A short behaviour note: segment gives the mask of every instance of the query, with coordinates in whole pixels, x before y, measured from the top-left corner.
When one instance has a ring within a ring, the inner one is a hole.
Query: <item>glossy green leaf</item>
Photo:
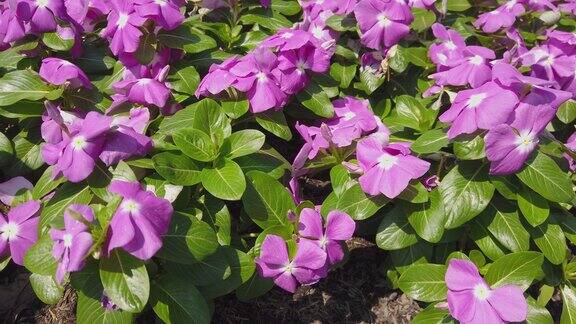
[[[524,169],[517,173],[518,178],[525,184],[543,197],[551,201],[556,202],[570,203],[575,198],[574,193],[569,175],[561,170],[554,160],[542,153],[538,152],[533,158],[526,161]]]
[[[185,154],[195,160],[205,162],[213,161],[218,156],[218,149],[210,136],[202,131],[195,129],[181,129],[172,135],[174,141],[177,147]]]
[[[64,287],[56,283],[52,275],[43,275],[32,273],[29,278],[31,286],[35,293],[38,297],[43,303],[53,305],[57,303],[63,295],[64,291]]]
[[[230,152],[228,152],[228,157],[235,158],[247,155],[253,153],[257,152],[264,145],[265,139],[265,135],[259,131],[255,130],[242,130],[231,134],[229,138],[230,144]]]
[[[412,144],[411,149],[414,152],[419,154],[434,153],[438,151],[447,146],[448,146],[449,142],[446,134],[443,130],[439,129],[435,129],[426,132],[417,138],[415,142]]]
[[[517,194],[518,204],[521,212],[524,217],[532,226],[536,226],[541,224],[546,221],[550,213],[548,201],[538,194],[525,186],[523,186],[521,191]]]
[[[152,283],[151,300],[151,304],[156,314],[165,323],[192,323],[197,324],[206,323],[210,323],[211,317],[211,311],[205,299],[195,286],[188,280],[184,277],[172,276],[164,276]]]
[[[445,265],[429,264],[417,264],[406,270],[400,277],[398,283],[399,288],[410,297],[416,300],[426,302],[440,301],[446,299],[447,289],[444,278],[447,268]]]
[[[247,174],[248,182],[247,188],[242,200],[245,211],[255,223],[264,229],[271,226],[278,225],[287,225],[290,223],[288,219],[288,212],[297,209],[290,194],[286,188],[276,180],[270,176],[260,171],[252,171]]]
[[[213,167],[207,167],[203,169],[201,174],[202,184],[206,190],[216,197],[226,200],[239,200],[242,196],[246,188],[246,182],[243,171],[238,164],[231,160],[227,159]]]
[[[44,98],[49,94],[50,90],[37,73],[31,70],[25,69],[27,70],[17,70],[3,75],[0,79],[0,106],[7,106],[15,103],[21,100],[27,99],[30,100],[39,100]]]
[[[428,202],[417,204],[408,204],[404,205],[404,210],[406,211],[409,223],[417,234],[426,241],[433,243],[439,242],[444,233],[444,226],[446,219],[443,203],[438,190],[434,190],[430,192],[430,199]]]
[[[528,251],[522,251],[505,255],[496,260],[490,267],[485,276],[486,281],[490,284],[491,287],[496,288],[508,284],[512,284],[517,285],[524,290],[528,288],[528,287],[537,276],[542,273],[541,267],[543,262],[543,256],[540,252]]]
[[[152,157],[154,168],[161,176],[175,185],[193,185],[199,183],[201,180],[201,171],[197,164],[189,157],[179,152],[174,152],[166,151]]]
[[[418,237],[409,223],[403,210],[399,207],[396,207],[384,216],[384,217],[378,228],[376,236],[376,244],[381,248],[387,250],[398,250],[412,245],[418,242]]]

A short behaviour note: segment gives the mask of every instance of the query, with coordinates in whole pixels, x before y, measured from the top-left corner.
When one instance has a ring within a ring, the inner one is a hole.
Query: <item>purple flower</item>
[[[64,219],[65,229],[50,229],[50,237],[54,242],[52,254],[59,263],[56,272],[56,278],[57,282],[62,283],[65,275],[71,272],[80,271],[84,266],[84,260],[91,248],[93,243],[92,235],[89,232],[89,228],[86,223],[91,223],[94,219],[94,213],[91,207],[86,205],[73,204],[68,207],[64,214]]]
[[[391,47],[399,42],[399,40],[406,36],[410,30],[409,26],[413,19],[410,8],[406,3],[393,0],[386,1],[378,0],[361,0],[356,6],[354,10],[355,16],[362,34],[361,39],[362,43],[370,48],[380,50]]]
[[[308,70],[319,73],[324,73],[329,69],[330,63],[330,55],[322,49],[319,49],[310,44],[306,44],[298,49],[280,52],[278,58],[278,69],[282,72],[276,74],[280,82],[282,91],[288,94],[294,94],[300,91],[308,84],[309,80],[307,73]]]
[[[327,217],[325,227],[322,226],[323,218],[317,210],[310,208],[304,208],[300,214],[298,228],[298,232],[301,240],[306,240],[316,244],[326,252],[327,256],[327,265],[331,265],[340,262],[344,257],[344,252],[341,246],[340,242],[351,238],[355,229],[355,222],[349,215],[343,212],[335,210],[330,212]]]
[[[13,200],[20,190],[25,189],[33,189],[33,184],[29,182],[26,178],[19,176],[10,179],[4,182],[0,183],[0,201],[9,207],[11,205]]]
[[[344,98],[335,100],[333,103],[336,118],[328,122],[331,133],[331,141],[339,147],[349,146],[354,140],[359,138],[364,134],[373,131],[378,128],[378,124],[379,118],[375,116],[370,109],[368,100],[360,100],[354,97],[348,96]]]
[[[495,59],[495,53],[491,50],[487,48],[478,46],[468,46],[463,51],[463,58],[450,62],[448,60],[446,69],[431,75],[429,77],[435,80],[438,85],[446,85],[461,86],[469,84],[473,88],[478,87],[491,79],[492,70],[487,60]]]
[[[108,38],[110,41],[110,48],[113,54],[117,55],[123,52],[132,53],[136,51],[139,45],[139,40],[142,33],[139,29],[147,19],[140,16],[136,11],[132,1],[116,0],[111,0],[110,5],[112,9],[108,17],[108,25],[102,32],[102,36]]]
[[[514,285],[505,285],[494,289],[490,288],[480,275],[476,266],[471,261],[458,259],[451,259],[445,277],[446,284],[448,288],[447,298],[450,314],[461,323],[477,324],[482,323],[490,323],[523,322],[527,318],[528,306],[520,288]]]
[[[84,87],[89,89],[93,87],[90,81],[84,72],[74,64],[58,58],[46,58],[42,60],[42,64],[39,71],[40,76],[46,81],[54,85],[62,85],[68,82],[72,88]]]
[[[4,8],[0,15],[0,42],[1,48],[8,47],[10,43],[22,39],[26,35],[27,31],[26,27],[23,20],[18,18],[15,10],[8,8]]]
[[[230,72],[235,75],[237,79],[233,86],[240,91],[245,92],[249,100],[251,111],[255,113],[265,111],[272,108],[278,108],[283,106],[287,98],[286,94],[280,89],[280,82],[274,73],[278,64],[276,55],[266,48],[258,48],[240,60],[236,65],[231,68]]]
[[[6,218],[0,212],[0,256],[5,254],[7,248],[9,248],[12,259],[17,265],[23,265],[24,256],[27,251],[38,239],[38,231],[40,202],[32,200],[10,209]]]
[[[555,116],[556,110],[547,105],[533,106],[525,104],[521,104],[516,108],[514,119],[511,124],[501,124],[489,130],[485,137],[486,155],[491,164],[490,169],[490,174],[501,175],[514,173],[522,168],[523,164],[537,146],[539,142],[539,136],[546,126]]]
[[[166,108],[171,95],[170,90],[164,81],[165,80],[169,70],[169,66],[167,65],[153,78],[143,77],[145,78],[132,79],[124,80],[116,83],[113,87],[115,89],[119,96],[114,97],[115,104],[110,107],[108,111],[113,111],[118,106],[126,100],[134,103],[148,106],[153,105],[162,108]]]
[[[495,126],[506,122],[518,103],[518,98],[514,92],[504,89],[494,82],[488,82],[478,88],[460,91],[457,95],[451,107],[439,117],[439,121],[452,124],[448,132],[448,137],[452,139],[461,134],[470,134],[479,129],[487,130]]]
[[[568,0],[564,3],[560,3],[558,7],[559,7],[560,11],[573,14],[574,15],[576,15],[576,1],[572,0]]]
[[[371,195],[383,194],[390,199],[394,198],[404,191],[409,184],[410,180],[419,178],[425,174],[429,169],[431,163],[410,155],[409,143],[398,142],[389,144],[378,136],[373,135],[362,140],[358,143],[357,150],[357,156],[359,164],[363,171],[363,175],[359,178],[359,182],[363,191]]]
[[[114,248],[121,248],[136,257],[142,260],[147,260],[153,257],[162,246],[162,237],[168,230],[173,210],[169,201],[155,196],[152,192],[143,190],[139,182],[112,181],[108,189],[110,192],[118,194],[123,198],[118,208],[113,216],[108,229],[108,241],[106,250],[109,254]]]
[[[427,177],[422,180],[422,184],[423,184],[427,191],[431,191],[439,185],[439,177],[436,175],[432,175],[428,177]]]
[[[195,97],[199,98],[203,96],[217,95],[231,86],[236,80],[236,76],[229,71],[240,62],[239,56],[232,56],[220,64],[212,64],[207,75],[201,81],[195,93]]]
[[[299,284],[312,284],[318,281],[320,277],[317,272],[320,269],[325,265],[327,256],[325,252],[317,245],[306,240],[300,240],[297,245],[297,250],[296,254],[292,260],[290,260],[287,247],[283,238],[275,235],[267,235],[262,244],[260,255],[255,261],[261,276],[265,278],[273,278],[275,284],[289,292],[294,293]]]
[[[260,0],[261,5],[266,8],[270,7],[271,3],[271,0]]]
[[[495,32],[501,28],[506,28],[510,27],[514,24],[516,17],[524,13],[524,8],[522,4],[515,0],[512,0],[501,6],[496,9],[496,10],[482,14],[478,18],[473,24],[477,28],[482,28],[483,31],[487,33],[491,33]]]
[[[538,78],[545,79],[552,81],[559,81],[560,78],[565,77],[574,77],[576,69],[576,56],[568,56],[561,50],[556,47],[544,45],[533,48],[522,56],[522,66],[528,66],[532,68],[532,75]]]
[[[121,160],[125,160],[133,157],[146,155],[152,149],[153,143],[149,136],[144,135],[147,124],[150,118],[149,112],[147,108],[132,108],[129,116],[115,117],[112,121],[111,125],[112,127],[111,131],[107,134],[105,143],[102,152],[99,157],[108,166],[116,164]]]
[[[60,143],[54,144],[46,143],[42,148],[42,155],[45,162],[52,165],[56,165],[53,171],[53,178],[63,174],[70,182],[79,182],[87,178],[92,172],[95,166],[96,160],[102,151],[105,140],[105,135],[110,129],[111,118],[100,114],[96,112],[89,112],[84,120],[79,123],[72,125],[68,131],[69,135],[66,135]]]
[[[136,8],[136,12],[142,17],[150,18],[160,26],[167,30],[171,30],[181,25],[184,19],[184,15],[180,12],[180,8],[186,3],[180,0],[135,0]]]
[[[16,11],[18,18],[30,23],[31,32],[39,33],[51,31],[55,31],[57,26],[56,18],[62,16],[64,12],[64,8],[63,1],[59,0],[20,0],[17,4]]]
[[[296,129],[305,141],[307,143],[304,145],[306,149],[303,148],[300,152],[309,159],[313,159],[318,153],[322,149],[326,149],[331,145],[326,138],[322,136],[321,132],[320,127],[301,125],[298,121],[295,126]],[[303,153],[306,152],[306,154]]]
[[[408,0],[408,5],[413,8],[433,9],[435,4],[436,0]]]
[[[565,146],[571,151],[575,153],[576,153],[576,132],[574,132],[569,138],[567,141]],[[576,161],[570,154],[566,153],[565,152],[564,157],[567,159],[569,167],[572,172],[576,172]]]
[[[298,49],[304,46],[315,38],[307,31],[289,28],[285,28],[279,30],[276,34],[267,38],[262,42],[260,46],[265,47],[272,48],[276,49],[280,51],[285,51]]]
[[[463,37],[455,30],[445,28],[444,26],[438,23],[436,23],[431,26],[434,36],[442,42],[430,45],[429,56],[436,65],[447,66],[456,60],[460,60],[463,56],[463,51],[466,47]]]

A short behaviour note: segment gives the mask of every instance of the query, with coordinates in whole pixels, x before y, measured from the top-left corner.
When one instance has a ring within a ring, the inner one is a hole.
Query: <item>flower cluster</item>
[[[440,92],[446,86],[466,86],[470,88],[458,91],[449,109],[440,116],[439,120],[449,124],[448,137],[452,139],[465,134],[477,134],[479,131],[485,133],[486,155],[491,162],[490,173],[499,175],[515,173],[521,168],[532,152],[538,145],[540,137],[562,103],[576,95],[575,87],[576,49],[573,35],[558,31],[549,31],[544,42],[528,50],[521,38],[514,30],[509,30],[508,34],[514,45],[500,59],[496,59],[495,53],[488,48],[476,46],[467,46],[463,38],[455,31],[436,24],[433,28],[433,32],[440,42],[430,47],[429,55],[432,61],[437,64],[438,72],[430,76],[436,83],[428,92]],[[511,7],[512,1],[499,8],[514,8],[517,4]],[[525,68],[529,68],[529,75],[522,73]],[[506,15],[502,15],[501,19],[506,19]]]
[[[285,241],[282,237],[275,235],[267,235],[262,243],[260,255],[256,261],[261,276],[273,279],[275,284],[287,291],[294,293],[299,284],[306,285],[314,284],[327,275],[330,266],[342,261],[345,255],[340,242],[351,238],[355,229],[355,224],[348,214],[338,211],[332,211],[327,215],[325,225],[323,225],[323,219],[318,210],[310,208],[304,208],[300,214],[298,225],[298,241],[295,255],[291,257]]]

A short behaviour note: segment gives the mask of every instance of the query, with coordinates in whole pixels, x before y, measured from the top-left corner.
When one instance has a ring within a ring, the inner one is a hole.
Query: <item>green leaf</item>
[[[294,211],[296,207],[291,195],[285,187],[276,180],[265,173],[258,171],[252,171],[247,174],[248,182],[247,190],[242,198],[244,210],[253,221],[263,229],[276,225],[286,225],[290,224],[287,216],[289,211]]]
[[[358,88],[364,91],[368,95],[372,94],[375,91],[384,83],[386,79],[380,73],[375,73],[369,69],[363,69],[360,73],[360,85]]]
[[[123,310],[135,313],[141,312],[144,308],[148,300],[150,288],[150,284],[146,267],[143,262],[120,250],[116,249],[111,252],[109,257],[100,259],[100,276],[105,293],[111,301]]]
[[[415,65],[420,67],[427,68],[432,67],[434,64],[430,60],[428,56],[428,49],[424,47],[409,47],[407,48],[403,48],[402,51],[407,60],[411,63]]]
[[[52,179],[53,166],[49,166],[44,172],[40,178],[36,183],[32,191],[33,199],[40,199],[48,194],[58,187],[62,183],[66,180],[62,176],[56,179]]]
[[[237,158],[235,161],[242,169],[245,174],[251,171],[261,171],[266,173],[276,179],[280,178],[284,175],[285,171],[290,169],[290,164],[277,152],[273,148],[265,150],[261,150],[256,153]]]
[[[162,235],[163,245],[157,256],[178,263],[193,264],[202,260],[216,251],[219,245],[217,236],[212,227],[205,222],[199,220],[193,215],[187,214],[180,212],[175,212],[172,216],[172,220],[170,224],[170,228],[166,234]]]
[[[53,305],[57,303],[63,295],[64,291],[64,288],[56,283],[52,275],[43,275],[32,273],[29,279],[32,287],[36,295],[42,302],[46,304]]]
[[[406,211],[409,223],[418,235],[425,240],[431,243],[438,243],[444,234],[444,225],[446,218],[443,203],[438,190],[434,190],[430,192],[430,198],[429,202],[417,204],[408,204],[404,205],[404,210]]]
[[[545,258],[553,264],[558,265],[562,264],[566,257],[568,248],[565,236],[560,225],[551,222],[547,222],[537,226],[531,230],[531,235],[536,245],[543,254]]]
[[[497,192],[507,199],[512,200],[516,200],[519,192],[520,192],[522,187],[520,183],[517,178],[513,174],[508,176],[490,176],[490,181],[496,187]]]
[[[525,162],[525,168],[517,174],[518,178],[525,184],[533,190],[545,198],[553,202],[570,203],[574,198],[574,194],[571,181],[569,175],[561,170],[554,160],[542,153],[538,152],[533,158]]]
[[[49,94],[50,90],[37,73],[31,70],[25,69],[27,70],[18,70],[7,73],[0,79],[0,106],[6,106],[11,105],[21,100],[27,99],[32,101],[43,99]]]
[[[446,7],[448,11],[452,11],[459,12],[465,11],[470,8],[471,8],[471,5],[468,0],[449,0],[447,1],[447,5]]]
[[[210,136],[202,131],[195,129],[182,129],[172,134],[172,136],[175,144],[184,154],[198,161],[207,162],[213,161],[218,156],[218,149],[210,137]]]
[[[98,267],[96,262],[89,262],[81,272],[76,272],[71,274],[71,282],[77,294],[76,321],[80,324],[128,324],[132,323],[133,314],[120,310],[108,310],[102,306],[102,302],[103,288],[99,276]]]
[[[14,158],[14,151],[12,141],[3,134],[5,133],[0,132],[0,167],[2,167],[8,165]]]
[[[250,279],[255,271],[255,265],[253,259],[244,252],[230,248],[221,248],[223,254],[226,259],[228,265],[227,270],[229,274],[224,280],[218,280],[209,285],[203,285],[198,288],[206,298],[214,298],[228,294]]]
[[[264,145],[265,139],[265,135],[261,132],[257,130],[242,130],[231,134],[229,138],[230,144],[231,145],[230,152],[228,152],[228,157],[235,158],[243,156],[257,152]]]
[[[410,148],[414,152],[420,154],[435,153],[439,151],[444,147],[448,146],[449,142],[446,133],[441,129],[435,129],[426,132],[417,138]]]
[[[59,51],[69,51],[73,47],[74,43],[74,37],[66,39],[61,36],[58,32],[49,32],[42,34],[42,41],[45,45],[54,50]]]
[[[562,104],[558,109],[556,115],[560,121],[564,123],[565,124],[569,124],[575,121],[576,119],[576,102],[574,99],[570,99]]]
[[[518,252],[505,255],[496,260],[489,268],[485,278],[492,288],[496,288],[508,284],[518,285],[523,290],[527,289],[535,278],[542,273],[541,267],[543,262],[543,256],[540,252],[528,251]]]
[[[167,81],[170,83],[172,89],[179,92],[184,93],[191,95],[194,95],[197,88],[200,82],[200,77],[194,66],[187,66],[172,72]]]
[[[332,104],[328,96],[316,82],[312,82],[300,92],[296,96],[296,97],[300,103],[318,116],[328,118],[332,117],[334,113],[334,109]]]
[[[38,47],[38,41],[30,41],[20,44],[15,44],[11,46],[11,47],[0,52],[0,68],[3,74],[7,70],[12,70],[18,68],[18,63],[26,57],[22,52],[32,50]]]
[[[444,278],[447,268],[445,265],[429,264],[417,264],[407,269],[400,277],[398,281],[399,288],[411,298],[419,301],[428,302],[438,301],[446,299],[447,289]]]
[[[411,23],[410,27],[418,32],[421,32],[429,28],[434,23],[436,19],[436,15],[431,11],[426,9],[418,8],[413,8],[412,11],[414,18],[413,22]]]
[[[478,218],[480,221],[502,245],[511,251],[516,252],[529,250],[529,239],[530,235],[521,222],[520,217],[514,204],[510,204],[507,200],[496,197],[489,204],[489,205],[481,214]]]
[[[239,300],[245,302],[255,298],[263,295],[274,287],[274,282],[269,278],[262,278],[256,271],[250,279],[242,284],[236,291],[236,295]]]
[[[481,222],[477,219],[473,219],[470,223],[471,227],[471,231],[470,235],[476,244],[487,257],[492,260],[497,260],[506,253],[505,248],[501,246],[493,236]]]
[[[202,205],[203,216],[203,220],[210,224],[216,232],[217,239],[220,245],[230,245],[231,239],[231,215],[225,202],[208,194],[204,198]]]
[[[189,186],[201,182],[201,173],[200,169],[194,161],[180,152],[174,152],[166,151],[152,157],[154,168],[161,176],[175,185],[182,185]]]
[[[31,272],[41,275],[52,276],[55,274],[57,266],[57,261],[53,258],[52,254],[53,242],[48,234],[41,236],[37,242],[29,248],[24,257],[24,266]]]
[[[402,200],[413,203],[426,203],[429,199],[429,195],[428,191],[421,182],[414,182],[409,184],[407,188],[397,197]]]
[[[456,321],[452,319],[448,310],[437,307],[437,305],[433,304],[423,310],[417,313],[415,317],[412,320],[411,324],[456,324]]]
[[[32,141],[26,138],[17,136],[14,141],[14,145],[15,161],[9,166],[5,172],[7,175],[12,177],[29,173],[41,167],[44,163],[41,154],[41,146],[39,140]]]
[[[261,8],[256,8],[246,13],[241,16],[240,20],[243,24],[248,25],[257,24],[263,27],[272,31],[276,31],[280,29],[290,27],[292,24],[292,22],[279,13],[274,11],[268,11]]]
[[[284,113],[281,111],[268,111],[256,114],[255,115],[256,122],[263,128],[273,134],[289,142],[292,138],[292,134],[290,129],[286,121]]]
[[[390,257],[396,271],[398,271],[401,275],[407,269],[413,265],[416,264],[428,263],[429,260],[432,260],[433,254],[433,247],[429,244],[422,241],[415,244],[405,248],[398,250],[394,250],[390,251]]]
[[[447,221],[444,227],[449,229],[456,228],[465,223],[476,216],[485,209],[491,199],[494,192],[494,186],[489,182],[487,165],[479,163],[463,161],[451,170],[442,180],[439,187],[447,216]]]
[[[339,82],[340,88],[345,89],[349,87],[356,74],[357,66],[356,64],[341,64],[337,62],[332,64],[330,70],[330,74],[335,80]],[[339,17],[335,15],[331,17]]]
[[[353,182],[347,170],[344,166],[340,164],[333,167],[330,171],[330,177],[331,183],[334,193],[338,196],[342,195],[349,188],[354,185],[354,180]]]
[[[249,109],[249,101],[246,99],[242,100],[225,100],[221,101],[222,108],[226,114],[226,115],[230,117],[230,118],[237,119],[245,114]]]
[[[357,23],[355,19],[349,16],[332,15],[332,16],[327,19],[326,21],[326,25],[332,29],[339,32],[354,31],[356,30]]]
[[[401,207],[396,207],[384,216],[384,217],[378,228],[376,236],[376,244],[381,248],[385,250],[398,250],[412,245],[418,243],[418,237],[408,222],[404,212]]]
[[[81,183],[66,183],[56,190],[56,194],[47,202],[41,212],[40,221],[40,228],[43,233],[52,225],[59,227],[63,227],[64,223],[63,218],[63,214],[67,207],[72,204],[89,204],[93,196],[89,187]]]
[[[364,193],[359,184],[354,184],[354,185],[345,190],[334,202],[334,204],[323,204],[322,209],[322,214],[327,215],[330,210],[340,210],[350,215],[355,220],[363,220],[372,216],[391,200],[382,195],[375,196],[371,196]]]
[[[244,175],[241,168],[233,160],[225,159],[222,163],[212,167],[207,167],[203,169],[201,174],[202,184],[206,190],[216,197],[226,200],[239,200],[246,189],[246,183]]]
[[[151,304],[155,312],[164,323],[210,323],[211,317],[211,312],[205,299],[195,286],[188,280],[184,277],[168,276],[164,276],[152,283]]]
[[[186,53],[191,54],[197,53],[214,48],[218,45],[215,40],[203,33],[194,29],[188,25],[184,24],[173,30],[168,31],[166,30],[161,30],[158,34],[157,38],[160,43],[171,48],[183,49]]]
[[[469,135],[454,142],[454,153],[459,159],[464,160],[477,160],[481,159],[485,157],[484,141],[482,136],[473,136]]]
[[[422,132],[428,131],[434,121],[435,116],[431,115],[432,110],[427,109],[422,103],[422,102],[415,98],[408,95],[402,95],[395,98],[396,104],[395,110],[393,110],[395,122],[403,124],[406,127]]]
[[[298,14],[301,10],[301,8],[297,1],[291,0],[272,0],[271,4],[271,8],[274,10],[286,15],[290,16]]]
[[[532,190],[525,186],[522,186],[522,190],[517,194],[518,204],[519,208],[523,215],[530,225],[535,226],[542,224],[549,217],[550,211],[548,201],[538,194]]]
[[[562,311],[560,319],[560,324],[572,324],[576,323],[576,294],[573,288],[567,285],[565,285],[561,288],[563,305],[562,306]]]
[[[528,313],[526,321],[527,324],[553,324],[554,322],[548,310],[543,306],[538,305],[536,301],[533,298],[529,297],[527,298],[528,306]]]

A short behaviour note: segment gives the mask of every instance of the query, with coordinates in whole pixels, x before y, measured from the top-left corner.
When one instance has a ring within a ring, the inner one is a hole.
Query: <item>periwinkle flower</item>
[[[47,32],[56,30],[57,24],[56,18],[62,17],[65,9],[62,0],[18,0],[16,7],[17,17],[29,23],[32,32],[39,33]]]
[[[92,85],[86,74],[78,67],[69,61],[57,58],[44,58],[42,61],[39,71],[40,76],[49,83],[55,85],[62,85],[68,82],[72,88],[84,87],[90,89]]]
[[[316,244],[306,240],[300,240],[297,245],[296,255],[290,260],[286,243],[282,237],[274,235],[267,235],[262,244],[260,255],[255,261],[261,276],[265,278],[272,278],[276,285],[289,292],[294,293],[299,284],[312,284],[317,282],[320,278],[317,271],[325,265],[327,256],[323,249]]]
[[[135,11],[135,7],[133,1],[115,0],[111,0],[110,5],[112,9],[108,17],[108,22],[107,26],[102,32],[102,36],[108,38],[110,41],[110,48],[113,54],[117,55],[123,52],[132,53],[138,49],[140,38],[142,34],[139,28],[143,25],[147,18],[142,17]]]
[[[520,104],[515,111],[514,119],[511,124],[502,124],[492,128],[488,132],[485,137],[485,144],[486,156],[491,163],[490,168],[490,173],[496,175],[504,175],[514,173],[522,168],[524,163],[538,145],[539,143],[539,136],[545,128],[548,123],[555,117],[556,110],[548,105],[532,106],[527,104]]]
[[[479,87],[474,89],[459,91],[451,107],[440,116],[439,120],[446,123],[452,123],[448,133],[448,138],[452,139],[461,134],[470,134],[479,129],[487,130],[495,126],[506,122],[518,103],[518,98],[514,92],[504,89],[494,82],[489,82]]]
[[[389,143],[383,140],[378,136],[372,135],[360,141],[357,146],[357,156],[359,164],[363,171],[363,175],[358,180],[363,191],[371,195],[377,195],[382,194],[391,199],[395,198],[408,187],[410,180],[419,178],[425,174],[429,169],[430,163],[420,159],[410,154],[409,143],[398,142],[394,143]]]
[[[172,206],[168,200],[157,197],[154,193],[144,190],[138,182],[130,182],[114,180],[107,189],[111,192],[120,195],[122,200],[118,208],[112,217],[108,231],[108,241],[105,249],[108,254],[115,248],[120,248],[138,258],[142,260],[147,260],[153,257],[162,246],[162,237],[168,230],[173,211]]]
[[[567,55],[560,49],[553,46],[542,45],[533,48],[521,57],[522,65],[531,67],[533,76],[539,78],[557,82],[561,77],[574,77],[576,69],[576,56],[571,55]]]
[[[526,319],[528,311],[528,306],[521,289],[514,285],[506,285],[492,289],[480,275],[475,264],[467,260],[451,259],[445,277],[445,281],[448,288],[447,298],[450,314],[461,323],[466,324],[495,323],[522,322]]]
[[[237,78],[230,71],[234,66],[240,62],[240,58],[237,56],[232,56],[219,64],[211,64],[208,74],[206,74],[200,83],[195,93],[195,97],[199,98],[203,96],[217,95],[233,85]]]
[[[24,21],[17,16],[16,11],[8,7],[3,8],[5,9],[0,9],[0,48],[5,48],[9,47],[9,43],[19,40],[25,37],[27,30]]]
[[[440,42],[431,45],[429,51],[429,56],[436,65],[447,66],[456,60],[460,60],[463,56],[463,51],[466,47],[463,37],[455,30],[449,29],[438,23],[434,23],[431,28],[434,35]]]
[[[278,108],[284,105],[287,97],[280,87],[280,82],[274,72],[277,68],[278,62],[277,56],[269,49],[265,48],[258,48],[243,58],[235,66],[230,69],[230,72],[235,75],[237,79],[233,86],[240,91],[245,92],[249,100],[251,111],[255,113],[265,111],[272,108]]]
[[[171,92],[165,82],[169,69],[168,65],[161,69],[156,76],[152,77],[135,78],[121,81],[116,83],[113,87],[116,91],[117,95],[113,97],[116,103],[111,106],[110,110],[115,110],[117,103],[121,103],[126,100],[130,102],[147,106],[155,106],[161,109],[166,107],[171,96]]]
[[[335,114],[335,118],[328,122],[331,133],[331,141],[339,147],[343,147],[351,145],[353,141],[359,138],[363,135],[375,130],[380,126],[378,124],[379,118],[375,116],[370,109],[368,100],[360,100],[354,97],[348,96],[343,98],[335,100],[333,103]]]
[[[277,76],[280,81],[282,91],[288,94],[294,94],[305,88],[309,81],[308,71],[312,71],[318,73],[324,73],[329,69],[330,63],[330,55],[323,50],[318,48],[308,43],[298,49],[280,52],[278,56],[278,69],[282,72],[277,72]]]
[[[136,7],[136,12],[142,17],[150,18],[158,25],[167,30],[171,30],[176,28],[181,25],[184,19],[184,15],[180,12],[180,8],[186,3],[181,0],[134,0]]]
[[[68,207],[64,213],[64,229],[58,229],[52,228],[50,231],[50,237],[54,242],[52,254],[54,258],[58,261],[58,265],[56,273],[56,278],[57,282],[62,283],[66,274],[67,273],[79,271],[84,267],[85,259],[91,248],[93,243],[92,235],[90,234],[88,224],[94,220],[94,213],[91,207],[86,205],[73,204]]]
[[[409,7],[406,3],[393,0],[388,1],[376,0],[361,0],[356,6],[354,10],[355,16],[361,32],[361,40],[363,44],[370,48],[380,50],[391,47],[396,44],[404,37],[408,34],[410,30],[409,26],[413,19],[413,17]]]
[[[282,51],[294,50],[299,49],[314,39],[312,35],[307,31],[297,29],[287,28],[283,28],[285,29],[280,29],[277,33],[265,39],[259,46],[265,47],[272,48]]]
[[[0,256],[4,255],[8,249],[13,261],[19,265],[24,265],[24,256],[27,251],[38,239],[38,231],[40,204],[38,201],[32,200],[11,208],[6,217],[0,213]]]
[[[576,153],[576,132],[574,132],[569,138],[566,143],[565,145],[571,152]],[[564,156],[568,162],[569,167],[572,172],[576,172],[576,161],[570,154],[566,153],[565,152]]]
[[[446,69],[431,75],[429,77],[435,80],[438,85],[447,85],[460,86],[469,85],[474,88],[482,85],[491,79],[492,71],[489,61],[496,58],[495,53],[491,50],[487,48],[478,46],[468,46],[463,51],[463,58],[454,61],[446,63]]]
[[[327,253],[327,265],[335,264],[344,259],[344,252],[340,243],[351,238],[355,229],[355,222],[349,215],[343,212],[336,210],[330,211],[326,218],[325,227],[323,224],[323,219],[318,210],[310,208],[303,208],[300,214],[298,228],[298,232],[301,241],[306,240],[318,245]]]
[[[25,178],[21,176],[17,176],[1,183],[0,184],[0,201],[6,205],[10,206],[13,200],[20,191],[24,189],[31,189],[35,186],[31,183]]]
[[[524,8],[520,1],[512,0],[504,4],[493,11],[482,14],[477,19],[473,24],[476,28],[482,28],[483,31],[487,33],[493,33],[502,28],[507,28],[512,26],[515,22],[517,17],[524,13]]]

